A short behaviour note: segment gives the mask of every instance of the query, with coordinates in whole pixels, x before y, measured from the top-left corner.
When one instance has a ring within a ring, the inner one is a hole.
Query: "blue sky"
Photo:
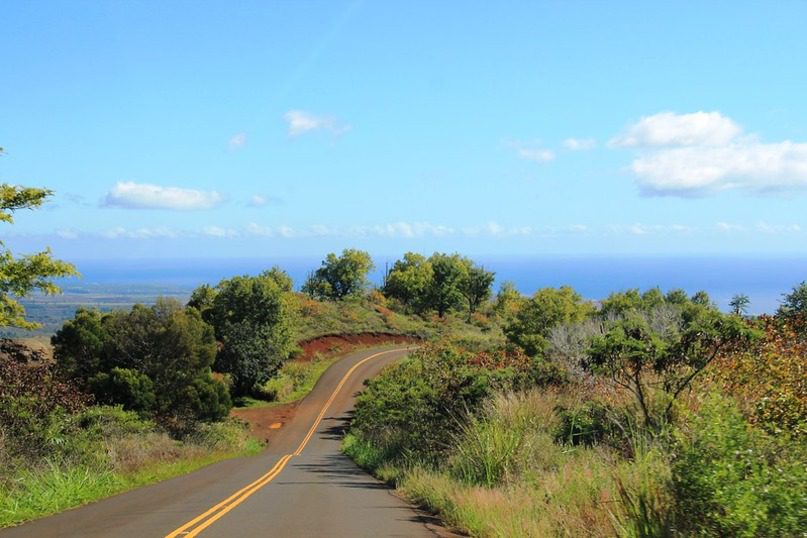
[[[329,2],[5,2],[0,19],[0,147],[0,182],[49,187],[56,193],[46,210],[19,214],[15,226],[3,228],[3,239],[16,250],[32,251],[47,244],[66,259],[317,255],[347,247],[365,248],[376,254],[445,250],[482,255],[807,255],[807,74],[805,70],[807,2]]]

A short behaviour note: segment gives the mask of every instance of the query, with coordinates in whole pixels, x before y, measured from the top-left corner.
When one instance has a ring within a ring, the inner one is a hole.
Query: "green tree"
[[[457,254],[449,255],[441,253],[434,253],[429,259],[432,269],[432,279],[428,287],[426,295],[426,304],[437,312],[442,319],[449,310],[459,307],[463,300],[461,285],[467,273],[467,264],[463,258]]]
[[[467,301],[469,312],[469,318],[491,295],[492,285],[495,277],[495,273],[488,271],[468,260],[467,263],[468,267],[459,284],[459,291]]]
[[[505,322],[509,322],[513,319],[524,303],[525,299],[518,290],[513,282],[506,281],[501,284],[497,293],[494,305],[494,310],[501,319],[505,320]]]
[[[690,384],[695,377],[722,353],[728,353],[746,346],[759,335],[736,316],[724,315],[711,305],[692,300],[677,310],[676,330],[669,330],[670,325],[665,324],[662,332],[654,324],[654,307],[633,309],[624,313],[604,334],[593,336],[584,366],[594,373],[605,377],[634,396],[647,426],[656,427],[663,421],[671,420],[675,400]]]
[[[794,287],[790,293],[783,295],[783,300],[777,312],[778,314],[787,316],[792,315],[802,315],[807,314],[807,282],[802,282]]]
[[[504,327],[505,334],[509,341],[521,347],[530,356],[542,355],[549,345],[549,339],[552,329],[562,324],[580,322],[593,313],[594,309],[590,302],[586,301],[572,288],[567,285],[560,288],[544,288],[538,291],[528,300],[524,304],[511,322]]]
[[[294,326],[296,314],[292,295],[282,280],[278,283],[277,274],[265,273],[256,277],[242,276],[224,280],[218,284],[209,316],[218,339],[222,344],[215,365],[217,370],[232,375],[235,394],[242,395],[251,392],[255,386],[266,381],[288,357],[294,349]]]
[[[303,286],[302,291],[313,297],[324,299],[341,300],[347,297],[359,294],[367,287],[367,275],[374,267],[371,256],[366,252],[354,249],[344,249],[340,257],[333,253],[329,253],[319,269],[312,273]]]
[[[423,255],[411,252],[406,252],[401,260],[397,260],[387,275],[382,290],[386,297],[396,299],[408,309],[420,312],[426,305],[427,292],[433,278],[433,270],[430,261]]]
[[[105,314],[82,309],[53,336],[54,356],[61,373],[93,392],[101,402],[121,404],[144,415],[152,415],[172,429],[181,429],[194,420],[217,420],[225,417],[231,405],[225,385],[211,378],[211,369],[217,348],[212,327],[204,322],[196,309],[186,309],[174,299],[159,299],[154,306],[135,305],[129,312],[121,310]]]
[[[41,325],[27,320],[25,309],[16,299],[37,291],[47,294],[57,294],[60,290],[51,279],[70,276],[78,274],[72,264],[53,259],[49,249],[36,254],[17,257],[0,241],[0,327],[9,326],[30,329],[37,329]],[[13,223],[14,213],[20,210],[39,208],[53,192],[49,190],[0,184],[0,223]]]
[[[729,303],[730,308],[732,313],[739,316],[745,315],[750,304],[750,298],[745,294],[735,294]]]

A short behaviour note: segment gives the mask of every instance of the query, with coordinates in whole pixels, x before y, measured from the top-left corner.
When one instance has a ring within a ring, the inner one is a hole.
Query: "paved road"
[[[264,452],[257,456],[223,461],[190,474],[126,493],[86,506],[0,532],[0,538],[93,537],[145,538],[150,537],[251,537],[255,536],[288,537],[435,537],[423,518],[411,507],[393,495],[387,487],[362,471],[339,451],[341,436],[354,401],[353,395],[362,388],[362,381],[374,375],[385,365],[402,357],[406,351],[374,349],[349,354],[328,370],[308,397],[301,402],[294,417],[277,432]]]

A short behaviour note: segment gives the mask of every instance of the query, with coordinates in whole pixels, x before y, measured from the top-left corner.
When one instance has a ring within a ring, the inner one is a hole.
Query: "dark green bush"
[[[750,537],[802,537],[807,525],[807,452],[803,445],[772,436],[748,424],[732,400],[715,394],[703,407],[698,415],[692,418],[689,431],[679,434],[672,468],[678,527],[683,535]]]
[[[100,372],[88,380],[88,387],[99,403],[111,405],[118,404],[122,405],[124,409],[138,412],[145,416],[152,414],[156,401],[153,382],[147,375],[136,370],[116,367],[109,372]]]
[[[609,410],[607,406],[595,401],[589,401],[577,407],[571,408],[557,408],[559,423],[555,429],[554,434],[555,442],[564,443],[574,445],[592,446],[601,442],[610,431],[612,427],[608,417]]]
[[[510,357],[504,352],[494,353],[472,353],[451,344],[430,344],[418,350],[409,358],[391,367],[369,383],[367,389],[358,397],[353,425],[354,431],[359,437],[372,441],[380,452],[391,459],[416,455],[423,460],[435,462],[440,459],[449,447],[452,437],[462,426],[462,417],[475,409],[495,388],[510,389],[517,385],[523,385],[528,377],[529,362],[524,356]]]

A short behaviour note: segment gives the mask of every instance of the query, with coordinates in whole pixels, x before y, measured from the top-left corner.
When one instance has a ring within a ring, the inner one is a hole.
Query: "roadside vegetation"
[[[740,295],[732,314],[720,313],[704,292],[689,296],[681,291],[616,292],[596,305],[584,300],[570,288],[544,289],[525,299],[506,286],[480,310],[497,316],[508,343],[482,347],[446,340],[427,345],[370,382],[358,400],[354,420],[342,447],[355,461],[397,487],[408,498],[440,515],[447,523],[474,536],[576,536],[672,537],[676,536],[801,537],[807,527],[807,390],[805,364],[807,337],[807,285],[801,284],[785,297],[779,313],[754,319],[743,316],[747,303]]]
[[[229,417],[233,402],[251,405],[292,402],[307,394],[334,359],[333,353],[295,362],[305,342],[326,335],[360,333],[428,338],[456,331],[480,342],[502,337],[488,324],[467,324],[463,316],[411,316],[368,285],[366,275],[371,266],[369,254],[347,250],[340,256],[331,253],[298,294],[286,272],[276,266],[256,276],[238,276],[196,289],[187,304],[168,298],[158,298],[154,304],[102,312],[95,309],[78,309],[51,338],[52,353],[33,353],[25,347],[7,341],[0,355],[0,522],[0,528],[50,514],[122,491],[190,471],[224,458],[255,453],[262,446],[249,436],[247,424]],[[51,279],[76,274],[73,266],[52,259],[47,251],[32,256],[16,257],[6,250],[0,258],[0,327],[24,329],[35,328],[17,299],[33,292],[59,293]],[[50,193],[43,190],[4,186],[0,190],[0,220],[11,222],[14,211],[39,207]]]
[[[477,536],[674,536],[803,537],[807,522],[807,283],[793,288],[774,317],[747,318],[748,297],[737,295],[728,314],[720,312],[705,293],[627,290],[592,304],[570,288],[543,289],[525,298],[508,282],[492,297],[494,274],[459,254],[404,254],[375,289],[366,280],[373,261],[366,252],[349,250],[327,256],[296,293],[289,275],[277,266],[255,276],[241,275],[197,288],[186,305],[170,298],[109,312],[81,308],[52,337],[52,357],[3,351],[0,360],[0,528],[185,472],[218,460],[260,450],[243,423],[229,417],[233,403],[291,402],[308,393],[333,359],[328,355],[303,361],[304,346],[319,336],[365,333],[411,336],[424,342],[416,352],[367,384],[343,449],[357,461],[457,527]],[[16,258],[4,246],[0,256],[0,327],[35,328],[17,299],[33,292],[57,293],[53,278],[73,275],[76,269],[45,252]],[[15,211],[40,207],[49,191],[1,185],[0,220],[10,224]]]

